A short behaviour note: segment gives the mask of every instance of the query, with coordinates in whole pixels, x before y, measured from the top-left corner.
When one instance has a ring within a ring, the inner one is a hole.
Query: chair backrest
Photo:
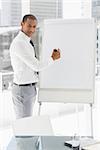
[[[17,136],[52,136],[53,134],[53,132],[50,120],[48,116],[35,116],[33,117],[27,117],[20,119],[19,119],[15,121],[14,122],[12,126],[13,126],[14,135]]]

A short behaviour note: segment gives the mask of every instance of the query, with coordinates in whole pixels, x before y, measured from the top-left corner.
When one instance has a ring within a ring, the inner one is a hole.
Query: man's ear
[[[25,23],[21,22],[21,26],[23,26],[23,24]]]

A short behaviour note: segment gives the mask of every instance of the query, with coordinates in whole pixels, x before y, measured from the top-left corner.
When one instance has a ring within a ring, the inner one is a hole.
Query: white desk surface
[[[13,137],[9,144],[7,148],[7,150],[30,150],[28,149],[33,150],[33,149],[36,150],[71,150],[71,148],[69,148],[66,146],[64,144],[65,141],[69,141],[72,140],[72,137],[68,136],[22,136],[22,137],[20,136],[18,137]],[[100,150],[100,143],[94,142],[94,140],[92,139],[87,138],[87,141],[86,138],[83,142],[85,141],[84,145],[87,145],[88,142],[88,144],[91,143],[90,145],[92,146],[88,147],[90,146],[85,147],[88,148],[85,150]],[[93,144],[94,143],[96,144]]]

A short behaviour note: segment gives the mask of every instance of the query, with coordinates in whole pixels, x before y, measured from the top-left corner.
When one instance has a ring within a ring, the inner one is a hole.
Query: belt
[[[33,86],[37,83],[35,83],[23,84],[19,84],[13,83],[14,85],[21,86]]]

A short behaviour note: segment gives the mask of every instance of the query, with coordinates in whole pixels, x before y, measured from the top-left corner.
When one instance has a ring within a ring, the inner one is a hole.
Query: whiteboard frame
[[[85,103],[92,104],[94,103],[95,87],[95,62],[96,46],[96,21],[93,18],[89,20],[92,20],[94,24],[94,29],[95,27],[94,32],[95,30],[94,35],[94,49],[93,47],[94,51],[93,70],[93,83],[91,89],[76,89],[60,88],[62,89],[58,88],[41,88],[40,86],[40,82],[39,85],[38,98],[38,102],[48,102],[65,103]],[[51,21],[55,22],[55,20],[49,19],[48,19],[44,21],[44,25],[46,23],[50,23]],[[66,22],[66,20],[64,19],[56,19],[57,22],[58,20],[58,24],[60,20],[62,23],[62,21]],[[79,20],[80,23],[83,20],[81,19],[74,19],[70,21],[72,21],[73,24],[74,22],[74,20]],[[41,74],[40,72],[39,78],[41,81]],[[86,20],[87,23],[88,19],[87,19],[83,19]]]
[[[54,102],[58,103],[56,102],[63,103],[93,103],[94,101],[94,91],[92,90],[78,90],[62,89],[45,89],[41,88],[39,91],[38,98],[39,102]]]

